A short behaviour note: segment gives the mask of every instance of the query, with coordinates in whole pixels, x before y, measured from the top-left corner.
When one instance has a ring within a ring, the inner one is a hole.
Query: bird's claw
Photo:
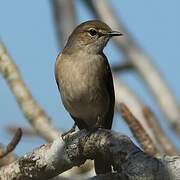
[[[74,131],[75,133],[76,125],[75,123],[72,128],[68,131],[62,134],[61,137],[63,140],[64,141],[69,138],[70,134],[72,134]]]

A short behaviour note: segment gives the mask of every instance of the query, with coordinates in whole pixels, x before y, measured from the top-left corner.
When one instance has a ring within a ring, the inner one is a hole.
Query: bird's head
[[[113,31],[108,25],[101,21],[97,20],[92,20],[83,23],[76,27],[72,33],[71,34],[65,47],[65,49],[69,49],[71,51],[78,51],[76,50],[88,51],[88,53],[97,53],[102,51],[111,37],[115,36],[119,36],[123,35],[121,33],[117,31]]]

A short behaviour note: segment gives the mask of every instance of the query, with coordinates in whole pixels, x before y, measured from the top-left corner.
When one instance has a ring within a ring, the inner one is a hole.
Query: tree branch
[[[69,35],[75,27],[76,25],[76,16],[74,6],[74,1],[72,0],[65,0],[67,1],[61,0],[52,0],[51,2],[53,10],[54,19],[56,28],[55,27],[58,36],[57,36],[60,47],[63,47],[65,44]]]
[[[18,69],[9,55],[1,41],[0,44],[0,72],[3,76],[10,88],[10,89],[14,95],[23,113],[29,122],[35,130],[37,133],[39,135],[48,141],[52,141],[58,137],[60,132],[51,124],[50,119],[43,109],[39,106],[33,98],[30,92],[23,81],[21,77],[20,73]]]
[[[52,143],[44,145],[34,150],[33,152],[22,157],[13,163],[0,169],[0,177],[2,180],[6,178],[9,180],[13,179],[13,178],[17,180],[22,179],[46,179],[51,178],[75,166],[79,166],[84,163],[86,159],[94,159],[99,153],[110,160],[115,170],[119,175],[124,176],[130,180],[139,179],[145,180],[153,179],[157,179],[170,180],[170,178],[178,179],[176,175],[180,167],[180,156],[174,157],[170,157],[172,161],[167,161],[167,157],[163,159],[157,159],[145,153],[138,148],[127,136],[118,134],[118,133],[103,129],[100,129],[91,133],[89,131],[83,130],[75,133],[66,139],[65,144],[60,138],[56,140]],[[176,171],[171,168],[176,165]]]

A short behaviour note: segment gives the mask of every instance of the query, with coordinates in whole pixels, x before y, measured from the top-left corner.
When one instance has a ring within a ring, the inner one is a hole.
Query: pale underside
[[[99,55],[88,55],[83,52],[82,53],[78,53],[78,55],[74,54],[72,60],[68,59],[66,55],[61,54],[56,63],[58,63],[58,69],[56,69],[56,79],[58,82],[62,100],[65,107],[70,114],[75,117],[82,120],[90,127],[94,126],[98,119],[105,119],[106,114],[109,108],[109,101],[110,101],[108,92],[104,82],[105,80],[105,74],[107,65],[104,59]],[[88,60],[82,57],[89,57]]]

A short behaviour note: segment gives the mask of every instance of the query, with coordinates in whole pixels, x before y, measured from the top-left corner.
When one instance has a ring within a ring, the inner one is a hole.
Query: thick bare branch
[[[173,94],[169,89],[163,78],[162,78],[160,74],[151,62],[149,57],[147,57],[130,35],[127,30],[119,20],[114,14],[107,2],[106,0],[93,0],[91,1],[85,1],[83,2],[87,2],[92,5],[90,6],[96,14],[99,17],[111,27],[116,30],[120,30],[124,35],[124,37],[120,38],[114,38],[115,41],[122,51],[124,53],[125,59],[131,60],[133,64],[135,69],[136,69],[140,76],[144,81],[147,86],[151,91],[155,98],[161,110],[165,116],[171,126],[176,132],[178,134],[180,134],[180,112],[179,110],[180,108]]]
[[[144,116],[147,120],[147,122],[151,128],[154,133],[154,134],[156,137],[156,138],[160,145],[164,153],[168,155],[174,155],[178,154],[178,153],[176,149],[165,134],[164,133],[159,123],[159,122],[152,111],[146,106],[143,108],[143,112]]]
[[[17,128],[19,129],[16,129],[16,132],[13,138],[10,143],[6,146],[6,149],[2,152],[0,154],[0,159],[3,158],[15,149],[15,148],[19,142],[22,136],[22,132],[21,128]]]
[[[61,0],[52,0],[51,2],[53,10],[54,17],[57,34],[58,40],[59,45],[62,47],[64,46],[70,33],[71,33],[74,28],[76,24],[75,22],[76,16],[74,7],[74,3],[73,0],[65,0],[67,1]]]
[[[20,73],[18,69],[9,55],[1,41],[0,43],[0,73],[2,74],[10,88],[10,89],[14,95],[22,111],[29,122],[38,134],[42,137],[48,141],[52,141],[53,140],[59,136],[59,131],[51,124],[50,119],[43,109],[39,106],[33,98],[30,92],[23,81],[21,77]]]
[[[2,180],[6,178],[6,179],[10,180],[14,178],[15,180],[22,179],[46,179],[51,178],[75,166],[79,166],[87,159],[94,159],[99,153],[109,159],[112,164],[114,168],[120,176],[124,176],[130,180],[139,179],[145,180],[154,179],[158,179],[169,180],[172,178],[177,179],[176,177],[177,172],[180,168],[179,156],[175,157],[171,157],[171,162],[166,158],[159,160],[141,151],[127,136],[118,134],[118,133],[103,129],[100,129],[91,133],[89,131],[83,130],[76,133],[67,138],[65,144],[60,138],[54,141],[53,143],[44,145],[36,149],[31,153],[26,155],[8,166],[2,167],[0,170],[0,177]],[[176,163],[176,172],[171,169]]]

